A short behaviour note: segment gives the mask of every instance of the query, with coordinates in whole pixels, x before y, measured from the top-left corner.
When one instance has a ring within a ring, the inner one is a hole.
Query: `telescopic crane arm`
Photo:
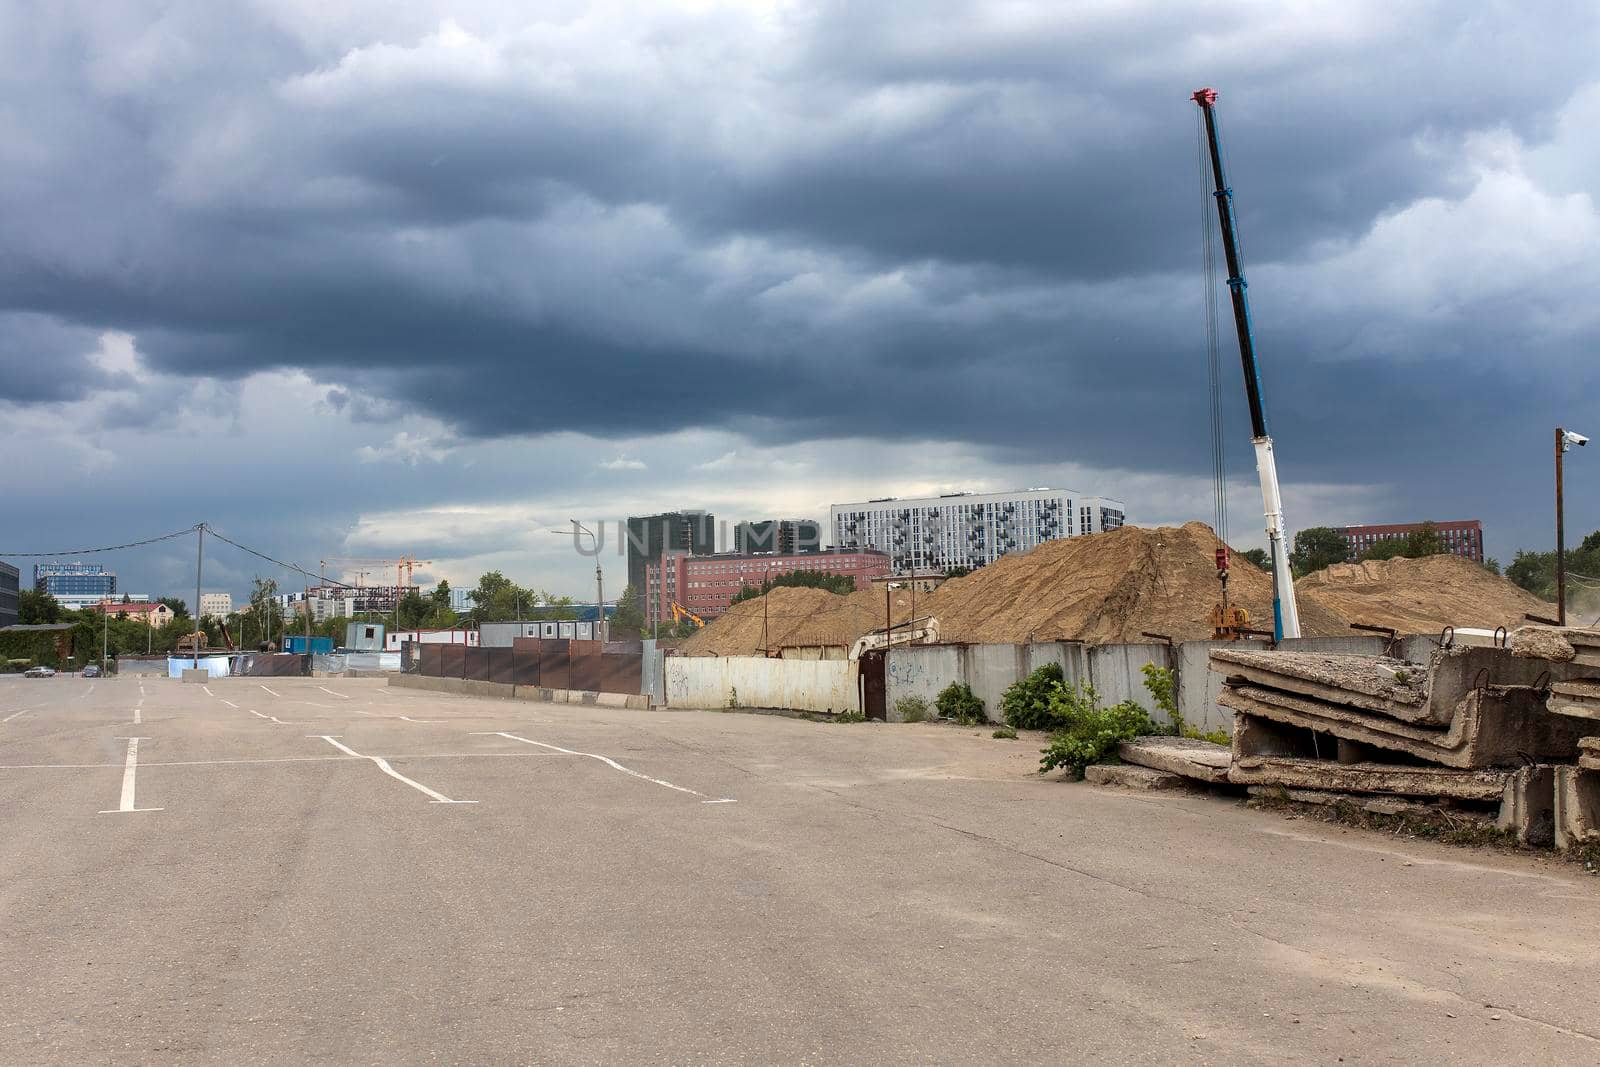
[[[1240,262],[1231,188],[1226,183],[1215,119],[1216,90],[1207,88],[1194,92],[1192,98],[1202,110],[1215,188],[1214,192],[1228,271],[1228,284],[1238,340],[1249,409],[1257,469],[1261,485],[1274,582],[1274,634],[1279,639],[1301,636],[1294,586],[1289,566],[1284,519],[1272,440],[1268,432],[1247,297],[1247,285]]]

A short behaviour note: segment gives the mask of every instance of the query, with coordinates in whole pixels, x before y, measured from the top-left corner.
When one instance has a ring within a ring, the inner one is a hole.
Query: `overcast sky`
[[[1551,436],[1557,423],[1594,433],[1600,308],[1600,14],[1567,3],[1239,2],[614,3],[320,0],[6,3],[0,33],[0,553],[114,544],[207,522],[234,539],[297,562],[413,553],[458,585],[495,566],[524,584],[590,597],[592,570],[551,527],[687,505],[732,519],[825,515],[828,503],[874,496],[1050,485],[1121,498],[1141,525],[1212,518],[1202,261],[1203,210],[1193,89],[1216,86],[1290,526],[1481,517],[1492,555],[1553,546]],[[1234,543],[1263,543],[1231,321],[1223,319]],[[192,540],[108,556],[128,591],[193,596]],[[1567,515],[1575,537],[1600,525],[1600,449],[1570,460]],[[242,593],[253,574],[300,580],[219,545],[205,585]]]

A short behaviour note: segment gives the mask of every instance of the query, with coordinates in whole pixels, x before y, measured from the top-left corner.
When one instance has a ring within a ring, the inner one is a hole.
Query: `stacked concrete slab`
[[[1512,632],[1509,643],[1516,657],[1561,668],[1565,676],[1550,683],[1547,709],[1554,715],[1578,723],[1588,735],[1579,740],[1576,765],[1555,768],[1553,786],[1553,837],[1559,849],[1600,844],[1600,629],[1571,627],[1527,626]]]
[[[1236,713],[1229,781],[1256,787],[1341,794],[1354,798],[1399,796],[1467,806],[1499,803],[1501,814],[1528,841],[1547,838],[1553,804],[1547,800],[1554,774],[1530,772],[1527,768],[1576,764],[1585,728],[1580,721],[1551,712],[1552,687],[1575,680],[1581,664],[1515,655],[1511,647],[1452,643],[1436,648],[1425,664],[1386,657],[1214,649],[1210,667],[1225,680],[1218,702]]]

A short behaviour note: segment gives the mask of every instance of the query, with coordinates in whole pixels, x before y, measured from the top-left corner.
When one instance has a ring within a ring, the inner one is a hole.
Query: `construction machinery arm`
[[[1257,471],[1261,486],[1274,582],[1274,632],[1277,639],[1301,636],[1292,574],[1289,567],[1285,526],[1273,444],[1267,428],[1247,294],[1247,285],[1240,261],[1232,192],[1226,182],[1215,117],[1216,90],[1207,88],[1196,91],[1191,98],[1202,110],[1215,189],[1214,195],[1224,247],[1230,293],[1249,408]]]

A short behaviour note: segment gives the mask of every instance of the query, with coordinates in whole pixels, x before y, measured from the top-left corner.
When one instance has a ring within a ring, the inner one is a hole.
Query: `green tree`
[[[282,610],[275,597],[278,589],[277,580],[255,576],[249,598],[250,610],[250,628],[257,643],[279,642],[284,628]]]
[[[59,603],[47,592],[34,589],[22,589],[19,593],[19,623],[27,625],[56,624],[62,621],[63,611]]]
[[[616,609],[612,619],[612,632],[618,636],[625,636],[630,638],[636,634],[643,634],[645,629],[645,621],[641,597],[636,587],[630,583],[624,589],[616,603]]]
[[[1498,576],[1502,575],[1502,569],[1498,560],[1493,557],[1486,557],[1482,562],[1482,566],[1491,573]]]
[[[821,588],[840,595],[848,594],[856,590],[855,580],[852,576],[835,574],[814,570],[796,570],[765,581],[758,586],[750,585],[743,587],[733,597],[730,603],[735,604],[761,596],[776,587],[792,587]]]
[[[432,610],[432,602],[424,598],[417,589],[411,588],[400,598],[396,613],[399,630],[409,630],[419,628]]]
[[[944,575],[945,578],[950,579],[964,577],[970,574],[973,568],[963,565],[953,565],[946,568]]]
[[[1416,558],[1449,553],[1451,548],[1432,521],[1426,521],[1417,529],[1402,537],[1386,538],[1379,541],[1360,556],[1361,560],[1385,560],[1397,558]]]
[[[1315,572],[1333,564],[1346,561],[1349,555],[1349,546],[1343,535],[1335,529],[1327,527],[1312,527],[1300,530],[1296,535],[1290,557],[1291,570],[1298,577]]]

